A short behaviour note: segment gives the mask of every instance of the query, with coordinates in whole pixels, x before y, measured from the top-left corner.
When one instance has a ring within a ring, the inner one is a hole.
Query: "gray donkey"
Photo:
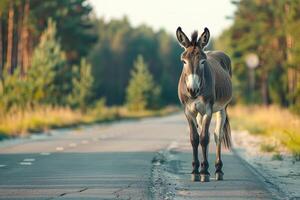
[[[208,182],[210,174],[208,170],[209,165],[207,159],[208,155],[209,133],[209,127],[213,113],[216,113],[216,126],[214,134],[216,145],[216,161],[215,163],[216,171],[215,170],[216,180],[223,180],[223,173],[222,168],[223,164],[221,158],[221,142],[229,149],[231,146],[231,135],[230,126],[226,109],[232,97],[231,70],[231,60],[225,53],[218,51],[204,52],[204,48],[208,43],[210,35],[209,31],[206,27],[199,39],[197,31],[193,32],[190,41],[179,26],[175,34],[184,51],[181,55],[181,59],[183,63],[183,69],[179,80],[178,89],[178,95],[181,102],[184,107],[184,112],[188,122],[190,130],[190,139],[193,150],[193,162],[192,181]],[[201,144],[202,154],[201,170],[199,171],[198,149],[199,143]]]

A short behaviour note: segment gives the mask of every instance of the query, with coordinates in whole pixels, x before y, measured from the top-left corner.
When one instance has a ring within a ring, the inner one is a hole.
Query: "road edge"
[[[268,179],[268,178],[263,171],[258,168],[257,168],[250,163],[242,157],[234,147],[231,150],[234,155],[241,161],[244,166],[248,168],[251,172],[257,176],[261,182],[265,185],[267,190],[271,193],[273,197],[279,200],[288,199],[286,200],[290,199],[289,195],[278,187],[278,185],[277,185]]]

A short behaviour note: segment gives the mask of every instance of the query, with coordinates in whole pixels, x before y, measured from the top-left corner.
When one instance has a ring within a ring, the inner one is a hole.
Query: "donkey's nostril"
[[[189,94],[190,92],[190,94],[193,98],[196,97],[197,93],[196,89],[190,89]]]

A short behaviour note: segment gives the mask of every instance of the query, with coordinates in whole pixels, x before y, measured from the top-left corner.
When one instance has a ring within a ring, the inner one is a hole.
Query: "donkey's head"
[[[178,27],[176,33],[177,38],[180,44],[184,48],[184,52],[181,55],[181,59],[183,63],[183,75],[187,90],[190,96],[194,98],[198,96],[200,91],[200,87],[202,83],[202,77],[204,66],[206,63],[206,55],[203,50],[208,43],[210,35],[209,31],[206,27],[198,40],[198,35],[197,31],[194,31],[191,36],[191,41],[180,28],[182,27]]]

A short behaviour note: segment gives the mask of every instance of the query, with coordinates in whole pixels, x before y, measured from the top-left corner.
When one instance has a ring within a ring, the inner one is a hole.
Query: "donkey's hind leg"
[[[222,168],[223,164],[221,158],[221,144],[223,137],[223,129],[225,122],[226,118],[226,114],[225,109],[221,109],[223,110],[217,112],[216,115],[216,127],[214,135],[215,140],[216,144],[216,159],[215,166],[216,170],[215,172],[216,180],[223,180],[223,174]]]

